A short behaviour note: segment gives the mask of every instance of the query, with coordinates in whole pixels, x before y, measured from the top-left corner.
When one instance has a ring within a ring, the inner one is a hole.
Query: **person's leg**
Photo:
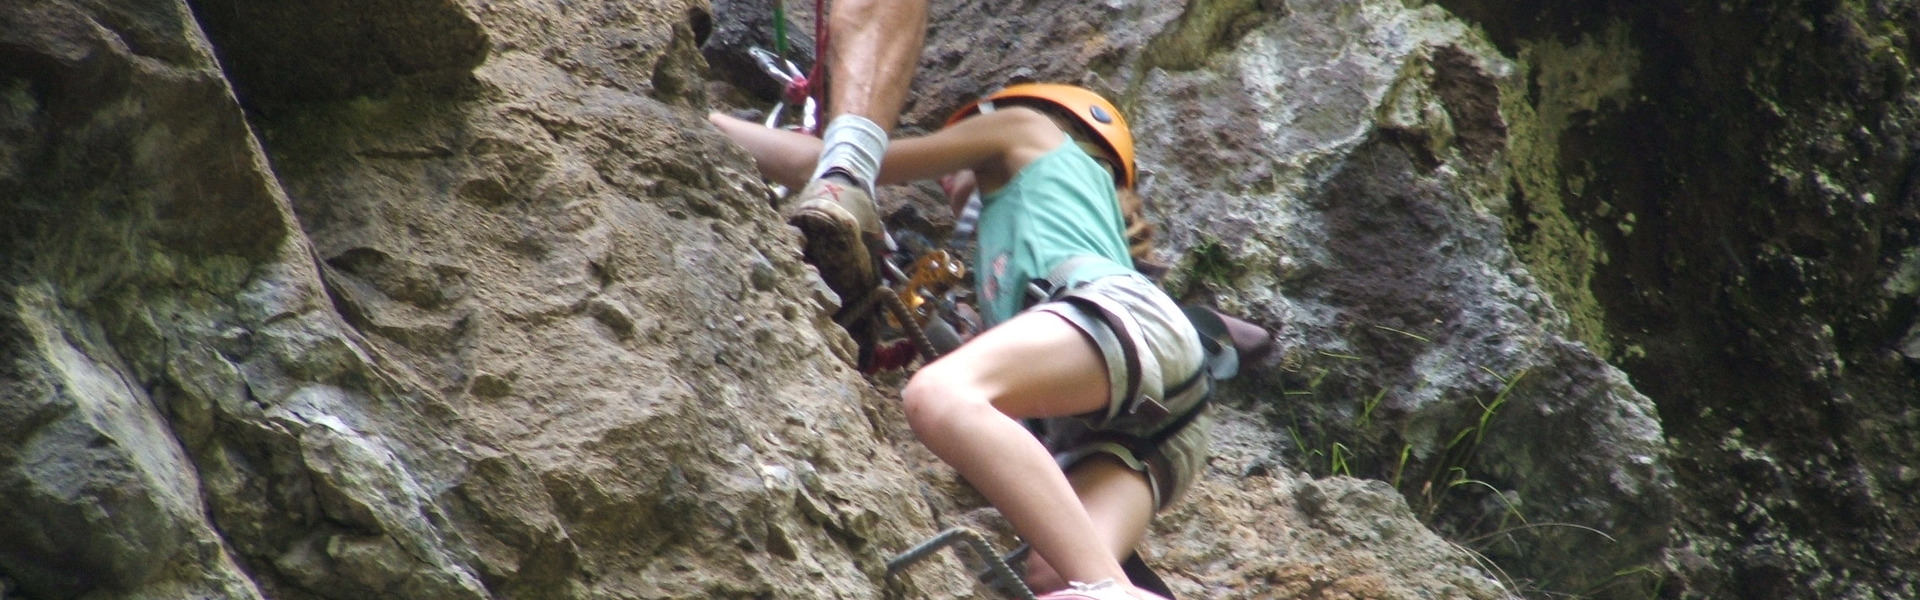
[[[1152,494],[1145,474],[1133,469],[1111,454],[1096,454],[1077,463],[1067,472],[1070,482],[1106,547],[1116,561],[1123,560],[1134,551],[1144,537],[1154,511]],[[1058,575],[1041,555],[1034,553],[1028,560],[1027,583],[1035,590],[1042,593],[1067,587],[1067,579]]]
[[[829,94],[828,109],[833,116],[849,114],[862,116],[887,131],[893,130],[908,93],[922,49],[928,9],[927,0],[834,0],[829,10],[828,85]]]
[[[1111,399],[1104,363],[1097,349],[1077,328],[1052,313],[1030,311],[989,330],[919,371],[902,391],[908,423],[924,444],[983,494],[1062,576],[1073,581],[1127,580],[1116,557],[1048,450],[1015,419],[1076,415],[1104,409]]]
[[[923,44],[928,0],[838,0],[831,3],[828,15],[827,84],[829,120],[822,134],[823,148],[816,169],[788,212],[788,220],[807,236],[806,254],[829,285],[849,304],[855,304],[879,282],[870,253],[886,242],[874,198],[874,187],[889,138],[906,98]]]

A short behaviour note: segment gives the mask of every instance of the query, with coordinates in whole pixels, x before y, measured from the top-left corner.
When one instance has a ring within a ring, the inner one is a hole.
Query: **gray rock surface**
[[[1158,71],[1143,86],[1142,97],[1209,98],[1196,113],[1177,103],[1142,102],[1138,126],[1168,169],[1149,191],[1171,223],[1169,240],[1187,267],[1168,287],[1286,328],[1285,350],[1254,366],[1230,400],[1259,406],[1271,422],[1289,429],[1308,469],[1370,474],[1396,483],[1421,514],[1460,539],[1488,539],[1481,552],[1512,561],[1519,573],[1596,586],[1665,543],[1673,508],[1673,486],[1653,405],[1602,359],[1566,335],[1566,321],[1509,249],[1502,225],[1506,121],[1498,111],[1503,87],[1515,85],[1513,65],[1463,25],[1432,6],[1410,11],[1391,4],[1292,4],[1288,17],[1251,30],[1207,69]]]
[[[975,597],[962,556],[944,554],[889,581],[885,559],[952,524],[975,526],[1010,548],[1004,523],[908,434],[893,401],[902,373],[862,378],[788,227],[773,213],[746,157],[704,123],[705,110],[761,110],[765,92],[736,59],[770,15],[730,3],[525,0],[286,1],[23,0],[0,7],[0,507],[0,598],[714,598]],[[1068,80],[1108,92],[1131,116],[1173,292],[1279,328],[1279,345],[1220,393],[1211,466],[1189,500],[1161,517],[1144,551],[1183,598],[1914,597],[1915,469],[1920,206],[1913,181],[1920,104],[1912,69],[1920,7],[1904,0],[1830,5],[1409,2],[976,0],[939,3],[903,130],[935,128],[963,100],[1008,80]],[[947,220],[927,187],[888,189],[889,218],[905,239],[941,241]]]
[[[337,36],[282,36],[316,5],[245,6],[240,18],[194,18],[227,6],[39,2],[5,9],[7,114],[5,227],[6,441],[0,445],[0,493],[24,518],[6,520],[0,574],[25,597],[376,597],[825,596],[879,594],[881,556],[932,532],[913,480],[873,431],[873,411],[888,405],[841,364],[830,323],[817,319],[791,238],[737,176],[717,171],[713,156],[730,156],[692,107],[698,72],[684,6],[634,6],[607,13],[537,16],[542,8],[413,3],[420,19],[339,19]],[[307,50],[340,50],[329,61],[385,60],[392,73],[364,82],[365,65],[308,63]],[[289,54],[217,62],[210,40]],[[516,47],[593,40],[550,62]],[[903,582],[904,589],[954,587],[951,569]],[[557,140],[571,126],[589,146]],[[386,47],[344,48],[364,37]]]

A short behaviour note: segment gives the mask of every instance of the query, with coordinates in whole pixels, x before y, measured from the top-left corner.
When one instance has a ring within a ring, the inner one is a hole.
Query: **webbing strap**
[[[1128,414],[1148,419],[1161,419],[1169,412],[1160,399],[1146,396],[1148,391],[1163,389],[1164,379],[1157,361],[1145,360],[1140,354],[1146,350],[1145,338],[1133,317],[1109,299],[1094,295],[1079,295],[1070,290],[1057,299],[1075,303],[1100,315],[1102,320],[1118,339],[1126,370],[1124,392],[1119,395]]]
[[[1051,269],[1047,277],[1028,282],[1029,306],[1049,301],[1068,301],[1098,315],[1117,340],[1127,372],[1109,374],[1113,382],[1124,384],[1115,386],[1115,396],[1123,401],[1123,406],[1134,415],[1146,410],[1145,418],[1156,419],[1168,413],[1167,409],[1160,399],[1143,397],[1143,390],[1159,390],[1164,384],[1163,374],[1155,362],[1144,361],[1140,355],[1145,339],[1131,314],[1108,299],[1095,295],[1075,295],[1075,286],[1068,286],[1069,278],[1082,266],[1106,259],[1095,256],[1077,256],[1062,261]]]
[[[787,56],[788,40],[785,5],[785,0],[774,0],[773,12],[774,44],[774,54],[784,60]]]
[[[1223,380],[1233,378],[1238,372],[1238,351],[1224,321],[1218,314],[1207,308],[1198,306],[1182,306],[1182,311],[1198,333],[1206,356],[1205,369],[1210,372],[1215,380]]]
[[[1165,442],[1193,423],[1204,412],[1211,400],[1212,380],[1204,370],[1195,374],[1180,385],[1181,391],[1177,394],[1169,392],[1169,403],[1175,402],[1174,398],[1184,397],[1187,393],[1198,393],[1200,397],[1191,407],[1150,435],[1138,438],[1142,447],[1134,449],[1137,455],[1143,460],[1156,453]]]
[[[1237,352],[1226,337],[1225,327],[1218,316],[1204,308],[1183,306],[1183,312],[1198,332],[1206,357],[1205,363],[1190,376],[1178,384],[1164,390],[1156,404],[1162,408],[1185,405],[1189,407],[1149,435],[1137,435],[1107,432],[1099,437],[1126,447],[1142,460],[1157,453],[1165,442],[1193,423],[1205,410],[1216,380],[1233,377],[1237,370]],[[1136,331],[1126,331],[1130,327],[1137,327],[1125,314],[1109,309],[1096,297],[1071,295],[1070,277],[1082,267],[1103,258],[1095,256],[1077,256],[1062,261],[1051,269],[1046,277],[1030,281],[1028,290],[1030,305],[1052,300],[1078,301],[1096,309],[1126,342],[1141,339]],[[1126,343],[1129,370],[1137,372],[1139,363],[1136,344]],[[1140,380],[1130,378],[1127,398],[1131,399],[1139,390]],[[1189,402],[1194,394],[1200,397]]]

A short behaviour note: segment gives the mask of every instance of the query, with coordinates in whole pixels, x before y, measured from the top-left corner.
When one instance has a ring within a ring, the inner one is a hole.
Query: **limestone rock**
[[[864,378],[848,367],[850,344],[747,160],[703,121],[707,109],[756,110],[767,100],[739,53],[765,41],[766,6],[695,1],[346,0],[25,0],[0,6],[0,506],[0,596],[34,598],[974,598],[965,557],[945,555],[889,580],[885,560],[951,524],[974,526],[1011,548],[1004,522],[907,432],[893,398],[901,373]],[[1158,520],[1144,551],[1183,598],[1914,597],[1915,476],[1920,199],[1913,184],[1920,90],[1912,68],[1920,6],[1904,0],[1807,7],[1777,3],[964,0],[938,3],[902,131],[936,128],[957,104],[1011,80],[1066,80],[1108,92],[1129,114],[1174,293],[1278,328],[1279,346],[1217,395],[1212,462],[1194,493]],[[904,241],[939,244],[949,223],[926,187],[898,187],[885,202]]]

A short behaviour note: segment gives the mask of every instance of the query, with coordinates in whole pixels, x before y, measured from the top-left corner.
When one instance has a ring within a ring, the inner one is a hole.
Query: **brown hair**
[[[1146,219],[1144,212],[1144,200],[1132,189],[1116,186],[1116,191],[1124,224],[1126,241],[1136,270],[1156,278],[1168,268],[1156,260],[1156,241],[1157,227]]]

